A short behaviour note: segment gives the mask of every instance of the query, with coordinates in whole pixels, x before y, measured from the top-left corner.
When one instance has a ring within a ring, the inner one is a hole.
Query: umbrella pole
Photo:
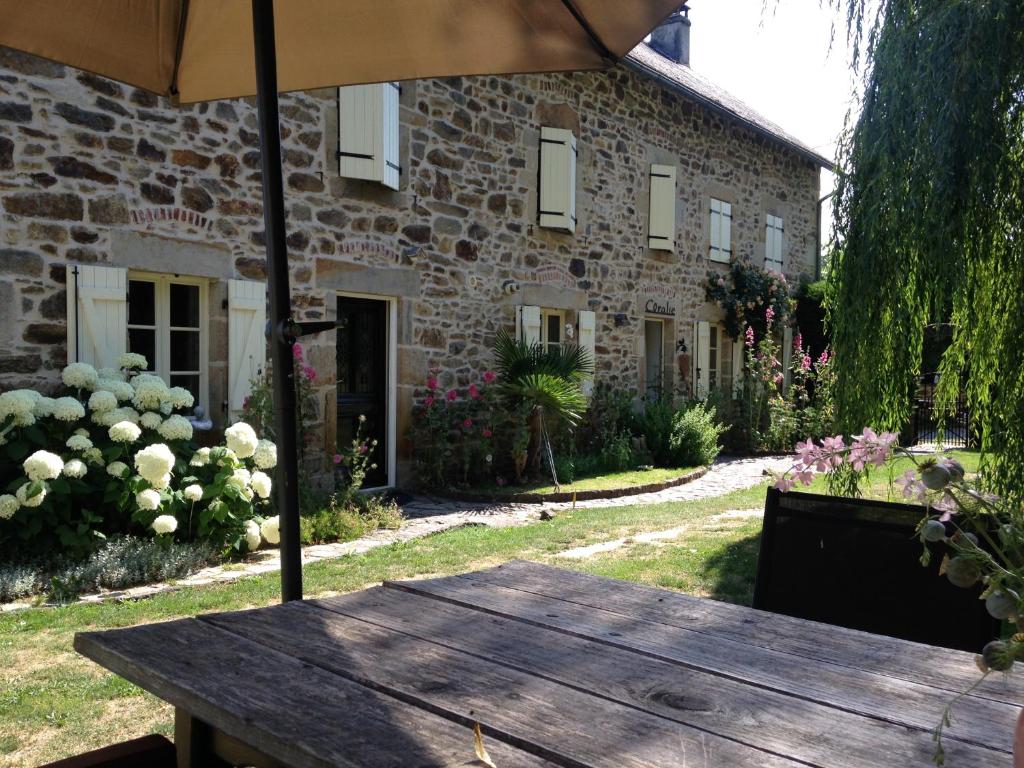
[[[278,453],[276,480],[279,517],[282,602],[302,599],[302,573],[299,524],[296,401],[294,381],[294,364],[289,327],[291,313],[280,138],[273,0],[252,0],[258,116],[261,155],[263,202],[270,317],[270,340],[273,377],[274,422]]]

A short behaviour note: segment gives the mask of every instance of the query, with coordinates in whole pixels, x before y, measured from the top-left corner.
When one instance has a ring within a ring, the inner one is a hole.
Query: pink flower
[[[472,419],[470,418],[465,418],[462,423],[463,428],[468,429],[472,427],[473,423]]]
[[[765,317],[767,324],[771,324],[775,316],[775,312],[771,306],[768,306],[765,311]]]
[[[745,335],[745,343],[748,348],[753,348],[755,343],[755,336],[754,331],[752,326],[748,326]]]
[[[292,345],[293,356],[295,360],[302,360],[303,356],[303,349],[300,343],[297,342]]]
[[[435,400],[434,395],[429,395],[424,398],[423,402],[424,406],[428,408],[432,406]]]
[[[782,492],[787,492],[796,486],[794,480],[787,475],[783,475],[778,477],[774,485],[775,488]]]
[[[807,486],[811,485],[814,477],[814,473],[809,467],[796,472],[795,478],[803,485]]]
[[[426,381],[426,385],[428,389],[432,392],[436,390],[438,386],[438,380],[434,377],[428,377]]]
[[[307,379],[311,382],[315,380],[317,376],[317,372],[312,366],[308,365],[304,365],[302,369],[303,373]]]
[[[717,281],[717,285],[720,287],[724,287],[725,285],[725,281],[723,277],[719,277]]]
[[[809,371],[812,366],[812,361],[810,355],[804,354],[801,360],[801,369],[805,371]]]
[[[361,454],[366,454],[368,451],[368,445],[365,443],[361,443],[358,447],[358,452]]]
[[[776,386],[780,385],[784,382],[784,377],[782,373],[778,373],[772,378]]]
[[[457,391],[454,389],[450,389],[446,394],[446,398],[448,402],[453,402],[457,399],[458,395]]]
[[[476,384],[470,384],[467,391],[469,396],[473,399],[479,399],[480,397],[479,391],[475,385]]]
[[[332,460],[335,465],[337,465],[341,463],[343,459],[342,455],[337,453],[333,455]]]
[[[486,371],[483,375],[483,381],[488,384],[492,383],[496,380],[497,376],[493,371]]]
[[[798,330],[797,334],[794,341],[794,351],[802,351],[803,344],[802,333]]]
[[[797,442],[795,450],[804,465],[808,465],[812,464],[818,452],[818,448],[815,444],[812,438],[807,438],[804,443]]]
[[[826,348],[819,357],[817,364],[820,366],[826,365],[829,361],[829,350]]]
[[[482,436],[485,438],[491,438],[493,434],[491,429],[485,427],[482,431]]]
[[[251,400],[251,396],[246,396],[243,400],[243,409],[247,409],[249,406]]]

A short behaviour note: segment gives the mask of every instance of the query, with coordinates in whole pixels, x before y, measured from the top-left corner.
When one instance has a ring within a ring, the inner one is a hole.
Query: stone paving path
[[[499,503],[458,501],[427,495],[416,495],[401,505],[405,521],[397,530],[379,530],[353,541],[304,547],[303,562],[307,563],[367,552],[378,547],[409,541],[467,525],[486,525],[492,527],[505,527],[523,525],[572,507],[572,502],[552,503]],[[714,497],[762,483],[766,471],[781,471],[789,467],[792,460],[787,457],[757,457],[738,459],[722,458],[703,476],[689,483],[660,491],[608,499],[599,499],[576,502],[576,508],[615,507],[642,504],[657,504]],[[182,588],[230,582],[240,578],[280,570],[278,550],[267,550],[256,554],[244,562],[213,566],[179,580],[84,596],[77,602],[88,603],[139,599]],[[32,606],[27,601],[0,605],[0,613]]]

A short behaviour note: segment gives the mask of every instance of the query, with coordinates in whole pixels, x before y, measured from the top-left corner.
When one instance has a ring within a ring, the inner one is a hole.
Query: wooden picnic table
[[[492,569],[453,577],[393,583],[347,595],[101,632],[78,633],[76,650],[175,706],[179,766],[217,765],[211,754],[245,766],[480,766],[474,755],[473,725],[481,725],[486,749],[497,768],[525,766],[680,766],[685,768],[930,766],[934,747],[931,732],[951,698],[975,682],[979,675],[970,655],[526,562],[513,562]],[[1012,734],[1024,692],[1019,676],[989,678],[957,706],[945,739],[948,768],[1006,768],[1011,763]]]

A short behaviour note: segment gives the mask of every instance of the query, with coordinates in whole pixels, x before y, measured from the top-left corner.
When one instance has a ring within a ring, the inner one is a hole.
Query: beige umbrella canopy
[[[282,92],[320,87],[459,74],[488,74],[595,69],[610,65],[637,44],[659,22],[682,3],[678,0],[415,0],[285,0],[274,7],[279,88]],[[184,103],[256,94],[251,2],[243,0],[0,0],[0,43],[162,94],[176,96]]]
[[[277,93],[332,86],[444,76],[600,69],[612,65],[682,3],[678,0],[277,0],[138,0],[0,0],[0,44],[115,79],[186,103],[256,95],[259,119],[270,319],[269,331],[274,383],[275,436],[278,444],[277,507],[280,516],[282,599],[302,598],[295,399],[292,344],[298,331],[291,318]]]

